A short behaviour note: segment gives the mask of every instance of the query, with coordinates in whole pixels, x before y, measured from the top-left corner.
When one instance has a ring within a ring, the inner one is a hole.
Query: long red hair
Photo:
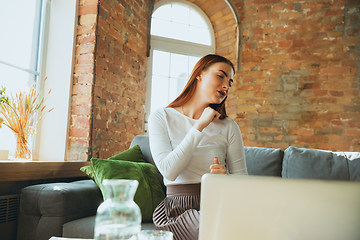
[[[209,54],[201,58],[196,64],[193,69],[189,79],[186,85],[183,90],[178,97],[167,106],[173,108],[180,107],[188,102],[192,97],[195,93],[196,88],[197,84],[197,77],[200,76],[201,72],[204,71],[214,63],[223,62],[229,64],[232,68],[235,74],[235,69],[231,61],[224,57],[217,55],[213,54]],[[227,117],[225,106],[226,97],[220,104],[210,104],[210,107],[214,109],[220,113],[220,119],[223,119]]]

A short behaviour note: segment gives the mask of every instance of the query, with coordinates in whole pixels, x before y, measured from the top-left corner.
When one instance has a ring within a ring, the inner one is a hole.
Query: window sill
[[[63,178],[82,177],[86,176],[83,172],[78,170],[83,166],[91,165],[91,162],[58,162],[36,161],[18,160],[11,161],[0,161],[0,182],[11,182],[20,181],[35,180],[50,179]]]

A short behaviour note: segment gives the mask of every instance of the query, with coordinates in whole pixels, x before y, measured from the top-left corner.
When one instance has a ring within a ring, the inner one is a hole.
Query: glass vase
[[[29,148],[27,139],[25,138],[24,134],[19,133],[15,133],[16,141],[16,148],[14,157],[17,159],[30,159],[31,157],[31,153],[30,148]]]
[[[137,235],[141,229],[141,212],[139,206],[135,203],[133,199],[138,186],[138,181],[134,180],[121,180],[115,179],[113,180],[104,180],[103,183],[105,190],[107,199],[98,207],[96,217],[94,239],[97,240],[118,240],[137,239]]]

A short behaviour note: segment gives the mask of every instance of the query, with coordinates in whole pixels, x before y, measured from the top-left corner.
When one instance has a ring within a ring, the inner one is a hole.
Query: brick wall
[[[216,52],[227,57],[240,67],[228,100],[228,113],[240,125],[246,146],[280,147],[284,149],[290,145],[300,147],[347,151],[360,151],[360,114],[359,71],[360,39],[359,8],[353,0],[311,0],[305,1],[285,0],[204,0],[190,0],[204,11],[209,18],[214,28],[216,40]],[[80,0],[80,6],[72,103],[69,149],[69,160],[83,160],[93,157],[105,158],[128,148],[134,136],[143,133],[146,88],[148,25],[147,19],[154,1],[112,0]],[[235,8],[235,15],[239,21],[239,29],[230,6]]]
[[[94,68],[95,60],[96,31],[98,7],[98,0],[80,0],[79,13],[79,18],[77,31],[75,57],[74,77],[73,81],[71,107],[68,154],[67,159],[72,161],[88,159],[89,155],[91,128],[93,101]]]
[[[146,78],[147,64],[148,59],[146,55],[148,38],[147,33],[147,25],[148,3],[150,2],[145,0],[139,1],[128,0],[124,1],[118,1],[100,0],[97,30],[96,56],[94,90],[93,101],[92,156],[94,157],[107,158],[128,148],[134,136],[139,134],[143,134],[145,113],[144,108],[145,104],[147,80]]]
[[[232,2],[243,20],[241,24],[242,31],[241,46],[241,71],[237,75],[235,86],[236,91],[231,93],[236,95],[237,109],[229,114],[235,119],[241,128],[246,146],[258,146],[286,148],[290,145],[299,147],[316,148],[341,151],[360,151],[360,100],[359,89],[360,19],[358,1],[348,0],[297,1],[293,0],[251,0],[239,1],[233,0]]]
[[[235,65],[237,61],[237,42],[238,26],[234,15],[226,1],[222,0],[209,0],[205,1],[201,0],[193,0],[189,2],[191,2],[198,6],[209,18],[214,30],[215,35],[216,53],[223,56],[229,58]]]
[[[84,160],[93,157],[106,158],[128,148],[134,136],[138,134],[143,134],[144,118],[144,108],[146,92],[146,83],[147,59],[146,55],[148,36],[148,18],[155,1],[146,1],[82,0],[80,2],[75,71],[71,112],[71,121],[69,137],[69,160]],[[217,49],[217,53],[226,56],[235,63],[237,59],[237,26],[234,16],[226,2],[222,0],[210,1],[195,0],[194,4],[198,5],[208,16],[214,26]]]

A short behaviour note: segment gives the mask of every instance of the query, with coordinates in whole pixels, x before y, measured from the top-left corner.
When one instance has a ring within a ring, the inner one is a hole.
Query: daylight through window
[[[187,82],[194,66],[201,57],[207,54],[215,52],[214,39],[214,33],[210,22],[205,13],[194,4],[184,1],[164,1],[159,1],[155,6],[155,10],[152,16],[151,25],[151,55],[149,61],[149,74],[152,78],[148,80],[148,85],[146,105],[146,119],[154,111],[159,108],[166,106],[180,94]]]
[[[19,93],[19,91],[28,92],[32,84],[37,82],[40,74],[39,71],[40,34],[42,7],[42,0],[19,0],[17,1],[1,1],[0,8],[4,10],[0,15],[0,30],[1,34],[0,43],[0,85],[6,88],[6,95]],[[15,136],[10,129],[4,126],[0,130],[0,150],[10,150],[10,158],[14,155],[16,143]],[[33,141],[29,140],[31,146]]]

